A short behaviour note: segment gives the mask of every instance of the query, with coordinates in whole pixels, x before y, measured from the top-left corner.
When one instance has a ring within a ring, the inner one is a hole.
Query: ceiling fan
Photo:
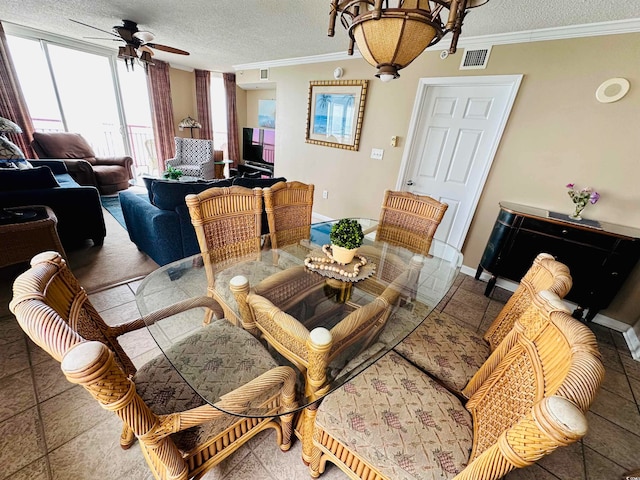
[[[88,37],[84,38],[92,39],[122,41],[125,45],[119,47],[118,57],[123,59],[128,70],[130,66],[133,71],[134,60],[138,60],[147,70],[149,65],[153,65],[153,49],[164,51],[170,53],[181,55],[190,55],[187,51],[153,42],[155,35],[148,31],[139,30],[136,22],[129,20],[122,20],[122,25],[115,25],[111,32],[76,20],[70,19],[73,22],[105,33],[116,38]]]

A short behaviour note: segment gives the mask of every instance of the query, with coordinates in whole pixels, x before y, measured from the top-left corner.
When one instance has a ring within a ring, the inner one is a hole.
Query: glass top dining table
[[[287,272],[304,272],[321,286],[314,289],[312,301],[298,290],[309,282],[290,282],[290,298],[301,300],[288,302],[281,307],[297,319],[313,334],[319,327],[330,331],[351,314],[372,302],[404,274],[400,295],[387,305],[383,324],[377,323],[375,332],[359,332],[347,342],[349,346],[336,355],[326,367],[326,382],[311,395],[305,387],[305,369],[292,367],[300,375],[296,411],[312,405],[350,380],[387,353],[415,329],[438,305],[452,286],[462,263],[462,255],[455,247],[434,239],[428,255],[416,255],[405,248],[374,240],[376,220],[358,219],[367,235],[357,253],[368,260],[356,278],[343,276],[338,272],[319,268],[323,244],[327,243],[332,221],[312,224],[310,238],[278,249],[270,248],[268,240],[259,255],[221,266],[213,266],[216,290],[230,312],[241,319],[241,311],[229,286],[230,280],[244,277],[252,290],[290,276]],[[242,411],[231,411],[226,407],[215,406],[222,397],[211,398],[205,384],[207,376],[195,374],[189,358],[182,357],[173,346],[206,328],[204,308],[196,308],[147,324],[147,329],[162,352],[180,375],[206,402],[230,414],[249,417],[274,416],[259,405],[245,405]],[[181,301],[207,295],[208,281],[203,256],[199,254],[166,265],[149,274],[141,283],[136,292],[136,301],[140,314],[144,317],[160,309],[172,306]],[[264,342],[278,365],[293,366],[285,357]],[[216,351],[201,351],[199,364],[206,365],[208,359],[215,361]],[[299,307],[306,300],[311,306]],[[238,320],[235,328],[244,328]]]

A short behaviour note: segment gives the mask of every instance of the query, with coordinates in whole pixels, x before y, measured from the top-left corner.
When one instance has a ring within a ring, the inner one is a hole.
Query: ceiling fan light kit
[[[398,71],[407,66],[427,48],[439,42],[450,31],[453,36],[448,52],[452,54],[456,52],[458,38],[461,33],[463,21],[469,9],[483,5],[490,0],[331,0],[331,8],[328,35],[334,37],[336,19],[340,16],[340,22],[348,32],[350,39],[348,54],[352,56],[355,43],[365,60],[379,71],[375,74],[385,83],[400,76]]]
[[[182,55],[189,55],[189,52],[172,47],[160,44],[152,43],[155,37],[154,33],[139,30],[136,22],[129,20],[122,20],[122,25],[114,26],[111,32],[99,28],[76,20],[70,19],[71,21],[100,31],[107,34],[111,35],[124,42],[125,46],[118,47],[118,58],[123,59],[128,70],[133,71],[136,62],[144,66],[146,73],[150,65],[154,65],[152,48],[170,53]],[[106,38],[103,40],[115,40],[112,38]]]

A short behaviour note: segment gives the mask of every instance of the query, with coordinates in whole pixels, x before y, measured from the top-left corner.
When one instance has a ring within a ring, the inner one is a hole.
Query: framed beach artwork
[[[258,100],[258,126],[264,128],[268,128],[275,129],[276,113],[276,100]]]
[[[306,137],[306,142],[314,144],[357,151],[359,146],[367,90],[368,80],[338,80],[334,81],[310,81],[309,92]]]

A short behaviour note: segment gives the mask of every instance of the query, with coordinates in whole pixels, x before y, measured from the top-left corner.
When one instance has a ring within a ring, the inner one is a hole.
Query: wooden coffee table
[[[12,217],[0,220],[0,262],[0,268],[18,263],[30,261],[33,256],[44,251],[51,250],[56,251],[66,258],[64,250],[57,233],[57,219],[53,211],[48,206],[27,206],[21,207],[4,208],[3,212],[11,213]]]

